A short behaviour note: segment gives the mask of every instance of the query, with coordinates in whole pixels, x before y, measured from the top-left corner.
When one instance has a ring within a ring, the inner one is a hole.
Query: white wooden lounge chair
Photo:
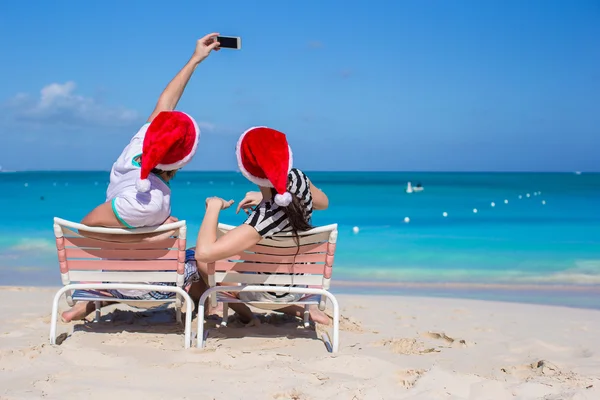
[[[182,300],[185,300],[186,307],[184,339],[186,349],[191,346],[191,332],[192,300],[183,287],[184,281],[186,238],[186,221],[181,221],[156,227],[130,229],[91,227],[54,217],[54,228],[59,264],[63,286],[56,294],[53,301],[50,334],[50,344],[55,344],[58,313],[58,303],[62,295],[66,294],[67,303],[72,306],[78,301],[96,301],[96,321],[100,318],[99,302],[105,301],[130,303],[139,307],[149,303],[176,302],[177,323],[181,323],[181,314]],[[127,289],[168,292],[176,292],[176,297],[162,300],[130,300],[111,297],[93,290]],[[164,232],[165,237],[152,241],[131,240],[134,235]],[[78,231],[89,235],[106,234],[124,237],[122,241],[107,241],[83,236]],[[175,283],[175,286],[156,285],[151,283]]]
[[[270,239],[264,239],[251,249],[208,265],[208,274],[209,288],[202,296],[199,302],[198,316],[204,315],[205,300],[210,297],[211,304],[214,308],[218,302],[223,302],[223,319],[222,326],[226,324],[228,313],[228,303],[239,303],[243,301],[222,292],[257,292],[300,293],[306,295],[296,302],[277,303],[271,302],[251,302],[247,303],[262,308],[272,309],[277,305],[283,307],[293,304],[303,305],[305,309],[304,316],[304,326],[308,328],[309,320],[308,306],[318,304],[321,310],[325,310],[327,298],[331,302],[333,309],[333,331],[331,343],[325,333],[323,339],[331,352],[337,352],[339,345],[339,307],[336,298],[329,291],[337,237],[337,224],[331,224],[300,233],[300,246],[299,249],[291,233],[280,234]],[[198,317],[198,326],[197,347],[203,347],[205,339],[203,317]],[[218,230],[219,238],[235,227],[219,223]],[[217,286],[223,282],[239,283],[239,286]],[[290,285],[302,285],[306,287],[294,287]]]

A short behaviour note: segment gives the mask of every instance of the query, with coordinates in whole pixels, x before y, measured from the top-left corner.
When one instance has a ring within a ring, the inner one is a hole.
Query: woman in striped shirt
[[[228,208],[233,204],[233,200],[228,201],[215,197],[206,199],[206,212],[198,236],[195,257],[200,275],[207,280],[207,263],[232,256],[252,247],[264,238],[268,238],[280,232],[292,232],[298,240],[298,232],[311,229],[311,218],[313,210],[325,209],[329,206],[327,197],[322,191],[315,187],[304,173],[298,169],[292,167],[292,153],[284,133],[265,127],[255,127],[243,133],[237,143],[236,151],[239,168],[245,177],[259,186],[260,192],[249,192],[239,205],[237,211],[243,209],[250,214],[244,223],[218,239],[216,234],[220,211]],[[278,295],[274,293],[243,293],[241,298],[246,301],[267,299],[276,302],[284,302],[298,299],[294,294]],[[245,304],[231,303],[231,308],[238,313],[244,322],[249,322],[254,316]],[[325,324],[329,324],[329,318],[315,307],[310,309],[310,316],[313,321]],[[300,306],[283,306],[278,311],[294,315],[301,316],[304,311]],[[255,207],[251,212],[246,210]]]

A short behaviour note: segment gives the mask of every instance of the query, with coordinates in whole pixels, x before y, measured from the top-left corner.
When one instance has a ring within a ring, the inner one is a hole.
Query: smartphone
[[[220,43],[220,48],[239,49],[237,50],[241,49],[241,39],[242,38],[238,37],[217,36],[216,40]]]

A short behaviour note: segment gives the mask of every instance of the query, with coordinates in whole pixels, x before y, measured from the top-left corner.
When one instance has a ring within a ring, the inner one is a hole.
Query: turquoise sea
[[[412,173],[378,172],[308,172],[309,177],[330,197],[330,209],[314,214],[314,224],[338,223],[340,232],[333,277],[341,283],[334,288],[339,292],[386,293],[506,300],[600,308],[600,174],[550,173]],[[77,221],[104,199],[109,173],[100,172],[20,172],[0,173],[0,285],[59,285],[59,277],[51,226],[54,215]],[[233,172],[191,172],[181,171],[173,182],[173,215],[189,222],[192,246],[204,212],[204,198],[214,195],[238,200],[253,187],[241,174]],[[222,213],[222,223],[239,224],[245,218],[231,209]],[[406,194],[407,181],[423,183],[424,192]]]

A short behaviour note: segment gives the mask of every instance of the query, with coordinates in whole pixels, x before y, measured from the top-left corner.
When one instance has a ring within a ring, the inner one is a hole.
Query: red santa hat
[[[276,204],[284,207],[290,204],[292,200],[291,194],[287,190],[288,176],[293,164],[293,158],[291,149],[288,144],[285,134],[276,130],[265,127],[253,127],[244,132],[239,139],[236,148],[236,152],[239,169],[246,178],[259,186],[276,188],[277,194],[274,199]]]
[[[190,161],[196,152],[200,134],[198,126],[194,119],[185,113],[178,111],[162,111],[151,122],[146,132],[143,144],[140,179],[136,183],[136,187],[139,192],[148,192],[151,186],[148,177],[151,171],[156,168],[166,171],[180,169]]]

